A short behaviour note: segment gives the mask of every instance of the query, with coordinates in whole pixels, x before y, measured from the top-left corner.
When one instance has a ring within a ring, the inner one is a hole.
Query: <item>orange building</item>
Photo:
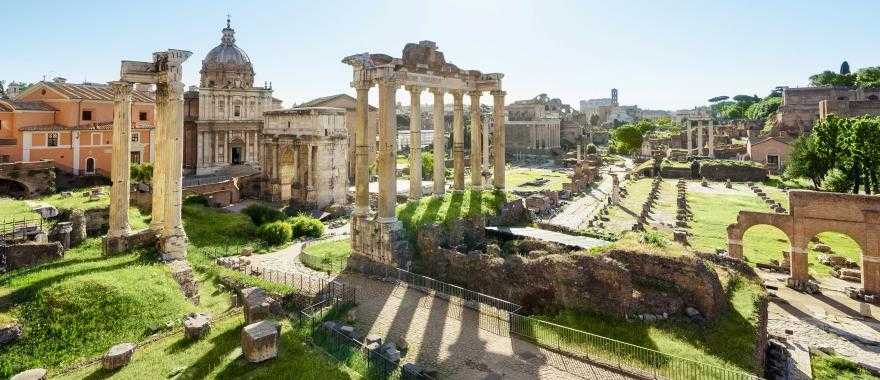
[[[78,84],[67,83],[58,77],[56,80],[39,82],[28,88],[13,99],[0,99],[0,162],[53,160],[57,168],[76,175],[109,174],[111,163],[114,96],[109,85],[92,83]],[[133,91],[131,159],[133,163],[150,162],[154,156],[155,147],[150,143],[154,137],[154,93],[141,87]]]

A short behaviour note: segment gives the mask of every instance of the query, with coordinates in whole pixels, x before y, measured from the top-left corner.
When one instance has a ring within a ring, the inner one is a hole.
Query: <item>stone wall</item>
[[[720,163],[709,161],[703,161],[700,166],[700,175],[707,179],[719,181],[729,180],[739,182],[751,182],[749,181],[759,182],[765,180],[769,174],[766,168],[741,164],[739,161],[731,161],[727,163]]]
[[[4,246],[0,245],[0,263],[5,263],[5,270],[9,271],[22,268],[26,268],[53,261],[63,258],[63,245],[59,242],[53,242],[49,243],[29,243]]]
[[[228,180],[214,183],[199,185],[183,188],[184,196],[193,195],[199,195],[204,196],[212,207],[225,207],[239,202],[241,197],[237,179],[230,179]]]
[[[109,206],[106,207],[89,209],[84,211],[86,220],[86,234],[91,237],[105,235],[109,228]]]
[[[38,195],[50,193],[55,191],[55,166],[53,161],[50,160],[46,161],[18,162],[0,164],[0,179],[16,182],[25,187],[27,192],[26,197],[34,197]]]
[[[461,231],[468,229],[458,222],[451,231],[436,225],[422,227],[418,234],[418,246],[420,254],[419,270],[426,275],[521,304],[530,311],[564,308],[597,312],[622,318],[645,314],[659,315],[681,312],[687,307],[694,307],[707,319],[714,319],[726,309],[726,298],[716,274],[701,260],[691,257],[670,257],[638,252],[614,250],[604,254],[550,254],[532,259],[515,254],[504,256],[490,255],[474,249],[474,238]]]
[[[353,216],[351,220],[351,235],[352,253],[348,262],[348,267],[356,271],[364,273],[374,273],[388,268],[407,267],[410,262],[410,251],[408,242],[400,222],[390,223],[381,223],[363,216]]]

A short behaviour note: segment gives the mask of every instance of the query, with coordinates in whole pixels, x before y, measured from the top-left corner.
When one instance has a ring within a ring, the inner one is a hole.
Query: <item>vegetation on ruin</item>
[[[811,134],[796,141],[786,169],[786,176],[793,178],[801,177],[810,179],[816,187],[822,187],[830,191],[875,194],[880,193],[880,117],[870,116],[847,118],[830,115],[826,119],[817,121]]]
[[[811,350],[810,354],[813,379],[818,380],[880,380],[880,376],[874,375],[865,369],[860,367],[855,363],[839,355],[832,355],[816,350]]]
[[[343,239],[339,240],[326,240],[307,245],[300,256],[301,260],[303,264],[315,270],[323,272],[332,272],[337,273],[343,270],[351,253],[351,243],[349,239]]]
[[[461,192],[446,192],[443,197],[426,197],[397,206],[396,212],[398,218],[402,223],[403,227],[412,240],[420,226],[436,224],[448,227],[459,220],[479,215],[489,216],[497,214],[506,197],[505,193],[491,190],[481,191],[466,190]]]
[[[867,67],[860,69],[855,73],[845,72],[836,72],[827,70],[809,77],[810,83],[813,86],[855,87],[860,88],[880,88],[880,66],[874,67]]]
[[[681,132],[681,126],[667,117],[655,119],[646,119],[633,123],[624,124],[611,131],[610,151],[622,154],[631,154],[637,151],[641,147],[643,140],[650,135],[658,138],[667,137]]]
[[[703,324],[696,323],[683,317],[674,316],[668,319],[650,322],[642,321],[630,321],[610,317],[606,315],[581,311],[564,310],[554,314],[537,316],[537,318],[617,340],[706,364],[752,372],[758,370],[754,355],[758,317],[757,305],[767,296],[760,284],[744,277],[721,270],[716,270],[724,283],[728,299],[729,311],[719,317],[716,321]],[[542,332],[546,336],[555,336],[553,329]],[[603,347],[594,347],[594,349],[606,349]],[[656,363],[643,363],[651,365]]]

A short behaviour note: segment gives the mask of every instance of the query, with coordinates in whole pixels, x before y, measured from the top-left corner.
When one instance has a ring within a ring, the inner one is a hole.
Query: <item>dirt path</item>
[[[346,273],[335,276],[336,280],[357,288],[358,306],[355,311],[359,331],[365,334],[376,334],[398,343],[405,343],[407,350],[402,362],[412,362],[435,368],[447,379],[624,379],[629,377],[565,356],[557,354],[516,338],[497,335],[480,327],[493,322],[475,312],[421,292],[357,274]],[[304,273],[325,278],[335,278],[306,268],[299,261],[302,243],[298,243],[277,252],[252,257],[252,265],[263,266],[275,270]],[[567,368],[579,376],[563,370]]]
[[[558,213],[549,220],[550,224],[558,225],[569,229],[578,230],[588,222],[600,209],[610,195],[612,187],[612,179],[609,173],[614,173],[618,174],[620,180],[623,181],[623,175],[631,168],[633,164],[631,160],[627,158],[623,158],[624,162],[623,165],[616,165],[603,168],[603,176],[599,183],[595,186],[585,195],[573,201],[567,205]]]

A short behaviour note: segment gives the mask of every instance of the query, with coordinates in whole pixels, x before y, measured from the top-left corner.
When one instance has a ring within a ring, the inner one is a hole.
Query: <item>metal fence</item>
[[[760,378],[741,371],[719,367],[667,354],[654,350],[545,321],[519,314],[521,307],[517,304],[404,270],[398,268],[391,278],[407,288],[419,290],[427,294],[448,300],[450,304],[473,310],[479,314],[479,328],[503,336],[515,336],[550,350],[612,370],[643,378],[683,380],[688,379],[751,380]],[[562,370],[587,378],[593,376],[586,367],[567,366]]]
[[[307,253],[303,248],[299,256],[300,260],[305,266],[318,271],[324,271],[329,270],[335,273],[341,272],[345,269],[347,264],[344,262],[335,262],[326,257],[319,256]]]
[[[253,266],[249,265],[243,268],[244,273],[272,282],[286,285],[296,289],[298,293],[314,297],[319,301],[326,299],[335,299],[341,302],[349,303],[353,304],[357,302],[356,288],[344,284],[334,280],[309,275],[305,273],[282,271],[266,268],[262,266]]]
[[[23,218],[19,220],[9,220],[0,222],[0,241],[13,242],[26,240],[30,240],[34,236],[43,231],[43,218],[33,218],[31,219]]]

